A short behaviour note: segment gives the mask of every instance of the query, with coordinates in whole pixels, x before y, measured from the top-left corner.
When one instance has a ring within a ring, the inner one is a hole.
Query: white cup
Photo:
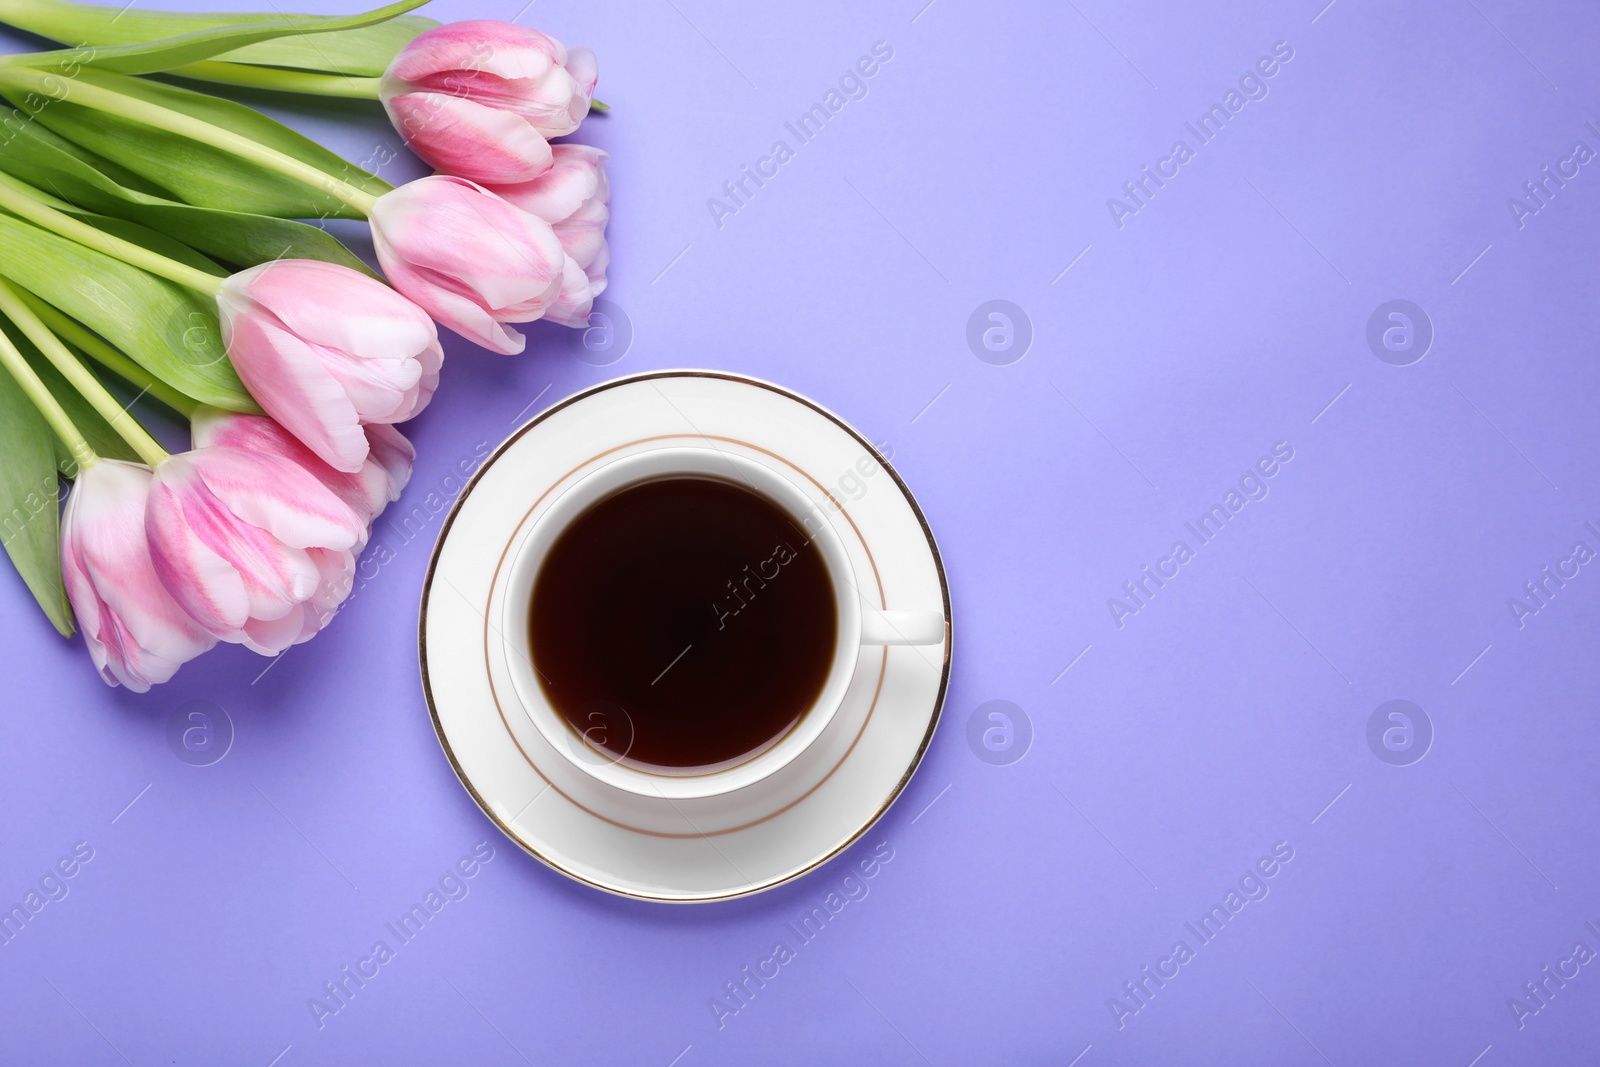
[[[789,765],[821,736],[838,711],[855,674],[862,646],[940,644],[948,631],[942,612],[921,610],[882,611],[864,602],[850,558],[829,514],[785,475],[749,459],[707,446],[671,446],[630,455],[604,464],[563,491],[531,525],[514,551],[500,626],[514,688],[525,711],[544,738],[576,767],[607,785],[649,798],[687,799],[722,795],[750,786]],[[709,769],[692,768],[676,773],[638,767],[581,736],[551,703],[537,677],[531,657],[531,597],[540,568],[560,534],[587,507],[628,486],[677,474],[719,478],[754,490],[782,508],[804,529],[820,552],[832,584],[837,610],[836,642],[829,671],[817,699],[794,726],[776,742],[731,765]]]

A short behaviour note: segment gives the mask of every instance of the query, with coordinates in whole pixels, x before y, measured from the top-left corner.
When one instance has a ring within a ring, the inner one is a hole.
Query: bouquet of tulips
[[[444,363],[436,323],[494,352],[518,354],[526,342],[510,325],[543,318],[580,328],[606,282],[608,197],[603,151],[551,139],[572,134],[594,106],[595,56],[514,24],[474,21],[442,26],[409,13],[421,0],[347,17],[151,13],[50,0],[0,0],[0,21],[63,43],[63,49],[0,58],[0,202],[0,520],[6,550],[40,605],[63,636],[79,629],[103,679],[142,692],[221,640],[272,656],[319,633],[347,596],[373,520],[407,483],[415,453],[396,427],[429,403]],[[438,173],[396,188],[251,108],[150,74],[196,82],[381,102],[406,144]],[[111,387],[157,400],[190,422],[192,450],[169,455]],[[315,223],[326,218],[366,219],[382,278]],[[60,479],[73,483],[62,510]]]

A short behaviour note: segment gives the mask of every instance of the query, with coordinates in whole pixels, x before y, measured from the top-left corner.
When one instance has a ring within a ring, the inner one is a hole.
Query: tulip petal
[[[424,161],[449,174],[470,174],[474,180],[495,183],[530,181],[551,167],[551,147],[543,134],[524,117],[512,111],[490,107],[467,98],[431,92],[413,92],[386,99],[385,103],[390,119],[410,147]]]
[[[563,282],[559,297],[551,306],[546,316],[548,320],[573,328],[587,327],[594,296],[587,276],[577,262],[569,258],[564,265]]]
[[[63,577],[93,663],[106,682],[140,692],[170,679],[180,666],[216,643],[180,606],[160,582],[145,535],[145,510],[153,475],[143,465],[101,459],[81,469],[62,519]]]
[[[218,449],[186,454],[191,458],[201,455],[202,461],[194,466],[201,484],[234,516],[265,531],[285,545],[295,549],[317,548],[348,549],[360,535],[362,524],[358,516],[310,473],[280,456],[251,454],[232,449]]]
[[[447,283],[451,280],[434,272],[419,270],[409,270],[400,265],[385,263],[383,268],[396,285],[403,288],[441,324],[482,347],[501,354],[512,355],[522,353],[527,342],[523,335],[502,325],[493,315],[472,299],[454,292]]]
[[[443,71],[462,70],[487,72],[502,78],[538,78],[553,65],[567,61],[566,49],[559,42],[538,31],[509,23],[491,20],[464,20],[434,28],[415,38],[396,58],[386,76],[405,81],[415,81]]]
[[[81,634],[96,670],[109,685],[120,685],[119,673],[109,668],[109,651],[102,635],[105,628],[101,603],[92,579],[77,549],[76,540],[69,532],[77,525],[74,504],[79,495],[75,486],[64,511],[62,519],[63,535],[61,545],[63,577],[64,586]]]
[[[192,419],[191,434],[194,448],[224,447],[278,455],[308,470],[368,524],[399,492],[394,487],[397,476],[403,486],[414,455],[404,437],[390,426],[370,425],[364,428],[372,449],[360,472],[352,474],[334,470],[271,418],[202,408]]]
[[[441,26],[417,37],[401,51],[381,80],[378,93],[395,125],[417,154],[444,172],[494,183],[522,182],[534,177],[549,165],[550,149],[528,140],[529,131],[546,139],[572,134],[588,114],[598,73],[597,60],[587,48],[567,51],[560,42],[541,33],[508,23],[479,20]]]
[[[248,298],[272,315],[286,330],[309,342],[371,360],[404,362],[437,341],[437,332],[425,313],[393,289],[372,277],[336,264],[307,260],[281,260],[255,267],[231,277],[224,288],[242,285]]]
[[[217,299],[230,354],[242,378],[265,409],[331,466],[351,474],[359,470],[367,451],[358,425],[365,420],[399,421],[418,413],[432,395],[442,354],[435,325],[421,308],[384,283],[339,265],[307,260],[279,260],[237,273],[225,281]]]
[[[548,170],[531,180],[512,185],[491,185],[491,190],[522,209],[554,225],[572,216],[589,201],[597,201],[603,206],[609,198],[609,187],[603,168],[608,153],[591,146],[568,143],[553,146],[553,160]]]
[[[349,549],[366,533],[361,517],[305,469],[278,454],[213,445],[168,458],[155,471],[146,512],[146,530],[157,575],[177,600],[215,637],[268,653],[316,632],[322,618],[349,593],[349,581],[330,582],[354,566]],[[309,601],[327,608],[321,615],[307,615]]]
[[[556,224],[555,230],[567,257],[575,260],[586,270],[590,270],[601,258],[606,251],[606,242],[604,234],[604,223],[596,225],[587,221],[576,222],[569,220]],[[602,265],[597,273],[603,274],[605,269]]]
[[[223,321],[226,343],[233,363],[241,379],[261,406],[332,467],[349,473],[359,470],[368,449],[356,405],[323,361],[322,352],[291,333],[267,315],[256,314],[224,315]]]
[[[216,578],[226,597],[214,596],[212,585],[184,584],[171,590],[202,623],[210,623],[184,595],[198,596],[202,607],[226,602],[232,609],[213,630],[222,640],[237,640],[245,624],[252,619],[273,621],[291,613],[296,605],[314,595],[319,580],[315,566],[304,550],[284,544],[257,526],[240,522],[230,509],[202,486],[187,493],[180,504],[184,530],[190,535],[188,568]],[[231,571],[233,581],[223,575],[202,549]],[[201,559],[204,569],[193,566],[194,559]],[[242,593],[242,606],[233,593]]]
[[[387,474],[386,504],[397,500],[411,477],[415,458],[414,446],[397,430],[388,425],[372,425],[367,428],[373,459]],[[383,510],[381,504],[377,511]]]
[[[363,359],[338,350],[324,349],[319,352],[325,369],[336,382],[364,421],[402,421],[412,416],[420,408],[418,387],[422,379],[423,367],[419,360],[375,360]]]
[[[295,604],[289,613],[280,618],[272,620],[251,619],[246,622],[241,631],[239,643],[263,656],[275,656],[315,634],[316,628],[310,628],[309,634],[306,618],[308,611],[307,604]]]
[[[462,280],[474,292],[487,292],[491,307],[510,307],[540,295],[561,272],[560,243],[547,223],[517,208],[482,187],[461,179],[436,176],[408,184],[381,198],[372,214],[376,238],[380,232],[389,248],[412,265]]]
[[[586,113],[598,80],[598,64],[597,57],[590,49],[580,47],[569,49],[565,67],[577,85],[584,98],[583,106]],[[574,119],[581,119],[584,115],[578,114]]]
[[[106,675],[137,691],[147,691],[149,684],[167,681],[181,664],[207,650],[215,643],[163,588],[151,561],[145,531],[145,509],[152,477],[148,467],[104,459],[82,470],[71,498],[65,523],[74,579],[92,588],[93,609],[81,618],[87,640],[91,635],[103,646],[96,660]]]
[[[549,225],[470,181],[437,174],[406,185],[382,197],[371,213],[374,246],[381,264],[393,285],[444,325],[486,347],[509,354],[523,350],[523,339],[500,324],[537,320],[559,293],[565,253]]]
[[[233,636],[249,617],[249,600],[243,579],[236,567],[215,550],[192,527],[182,499],[185,492],[191,491],[192,471],[171,468],[173,461],[168,459],[152,485],[146,515],[146,525],[153,562],[162,585],[210,633],[224,640],[237,640]]]

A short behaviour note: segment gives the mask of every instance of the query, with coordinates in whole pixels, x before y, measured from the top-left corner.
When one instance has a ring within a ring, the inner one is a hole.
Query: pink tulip
[[[110,686],[123,685],[140,694],[170,679],[181,665],[211,648],[216,643],[165,589],[157,575],[145,533],[145,510],[153,475],[147,466],[103,459],[81,468],[62,515],[61,548],[65,588],[95,667]]]
[[[329,620],[351,588],[354,570],[352,550],[366,533],[362,517],[302,466],[271,452],[210,446],[167,458],[155,470],[146,515],[146,529],[157,576],[178,602],[214,637],[270,656],[313,636]]]
[[[564,261],[561,289],[556,299],[551,305],[545,317],[550,321],[573,328],[583,328],[588,326],[595,293],[586,274],[570,256]]]
[[[533,321],[543,316],[560,292],[565,251],[550,225],[471,181],[436,174],[407,184],[380,197],[370,214],[374,246],[380,263],[393,285],[442,324],[484,347],[509,355],[523,351],[526,339],[502,324]]]
[[[402,434],[392,426],[374,423],[363,427],[371,449],[359,472],[349,473],[333,469],[271,417],[231,413],[203,406],[191,420],[191,441],[196,449],[220,446],[282,456],[315,475],[318,480],[358,514],[367,528],[392,501],[397,499],[409,479],[415,456],[414,449]],[[366,539],[364,530],[359,547]]]
[[[551,224],[568,257],[584,271],[589,283],[590,299],[605,291],[609,253],[604,234],[609,218],[609,186],[604,166],[609,154],[595,147],[578,144],[555,145],[552,168],[537,178],[520,184],[494,187],[493,191],[515,205]],[[570,322],[552,311],[550,318],[567,325],[587,325],[587,308],[581,321]],[[568,286],[564,284],[560,303],[564,310],[575,303],[567,300]]]
[[[359,472],[370,448],[361,424],[407,421],[427,405],[436,387],[444,354],[433,323],[421,308],[375,279],[350,268],[313,260],[279,260],[237,273],[224,281],[218,300],[225,344],[237,373],[264,410],[333,468],[349,473]]]
[[[598,74],[594,55],[586,49],[566,50],[559,42],[539,32],[503,22],[480,20],[443,25],[417,37],[399,53],[380,83],[380,96],[393,124],[418,156],[443,172],[487,183],[519,182],[533,178],[549,167],[552,159],[548,139],[572,133],[587,114]]]

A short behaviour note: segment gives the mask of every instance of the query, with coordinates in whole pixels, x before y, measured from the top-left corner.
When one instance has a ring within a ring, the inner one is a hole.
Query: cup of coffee
[[[864,646],[942,643],[948,631],[941,611],[878,609],[868,604],[833,518],[790,477],[762,463],[708,446],[668,446],[619,458],[578,479],[535,519],[514,551],[500,625],[513,684],[520,702],[544,738],[576,766],[606,784],[641,796],[677,799],[717,796],[750,786],[793,762],[821,736],[845,699]]]

